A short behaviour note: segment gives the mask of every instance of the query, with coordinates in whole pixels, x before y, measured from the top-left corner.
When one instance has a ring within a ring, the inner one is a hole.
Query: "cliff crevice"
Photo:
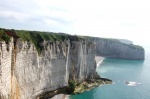
[[[10,95],[10,99],[20,99],[20,93],[19,84],[15,75],[15,70],[16,62],[17,50],[17,46],[16,45],[17,39],[13,38],[12,43],[12,49],[11,62],[11,86],[10,91],[11,89]]]

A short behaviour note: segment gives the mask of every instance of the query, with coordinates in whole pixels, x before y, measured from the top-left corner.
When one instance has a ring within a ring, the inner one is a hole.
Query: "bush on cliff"
[[[4,31],[5,30],[0,30],[0,41],[5,41],[7,43],[11,42],[10,41],[10,36],[7,35]]]

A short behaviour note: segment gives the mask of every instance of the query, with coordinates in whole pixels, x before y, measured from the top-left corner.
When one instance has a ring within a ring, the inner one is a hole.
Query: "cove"
[[[150,77],[149,73],[150,69],[150,48],[148,47],[144,49],[146,49],[146,52],[145,61],[133,60],[127,60],[111,59],[107,59],[103,60],[102,64],[97,68],[97,71],[100,76],[106,78],[108,78],[114,81],[114,83],[113,84],[100,86],[94,89],[78,95],[74,95],[70,96],[70,99],[150,99],[150,93],[149,95],[150,89]],[[125,81],[131,82],[135,82],[138,84],[131,86],[133,85],[129,86],[129,85],[125,83]]]

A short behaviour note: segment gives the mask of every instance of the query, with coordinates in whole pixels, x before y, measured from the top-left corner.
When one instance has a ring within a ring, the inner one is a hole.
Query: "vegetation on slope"
[[[13,37],[15,39],[21,38],[23,41],[32,42],[36,48],[39,54],[42,51],[43,47],[42,42],[45,41],[53,42],[58,41],[62,41],[66,40],[75,41],[86,40],[88,42],[92,42],[96,40],[100,40],[104,41],[103,40],[111,42],[121,43],[120,41],[116,39],[106,38],[100,38],[96,37],[84,36],[71,35],[63,33],[46,32],[36,31],[32,31],[20,30],[6,29],[0,28],[0,41],[4,41],[8,44],[10,42],[10,38]]]
[[[7,35],[4,31],[5,30],[0,30],[0,41],[5,41],[7,43],[11,42],[10,41],[10,36]]]
[[[57,41],[65,41],[63,40],[78,41],[80,40],[83,39],[78,36],[69,35],[64,33],[59,33],[47,32],[31,31],[20,30],[6,29],[0,28],[0,41],[6,41],[4,42],[8,43],[10,42],[10,38],[13,37],[15,39],[21,38],[24,41],[32,42],[36,48],[39,54],[42,50],[43,46],[42,47],[41,42],[46,41],[54,42]]]

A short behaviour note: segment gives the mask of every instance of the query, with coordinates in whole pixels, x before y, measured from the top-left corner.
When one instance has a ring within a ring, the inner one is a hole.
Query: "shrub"
[[[10,41],[10,36],[7,35],[4,31],[5,30],[0,30],[0,40],[3,41],[4,41],[8,44]]]

